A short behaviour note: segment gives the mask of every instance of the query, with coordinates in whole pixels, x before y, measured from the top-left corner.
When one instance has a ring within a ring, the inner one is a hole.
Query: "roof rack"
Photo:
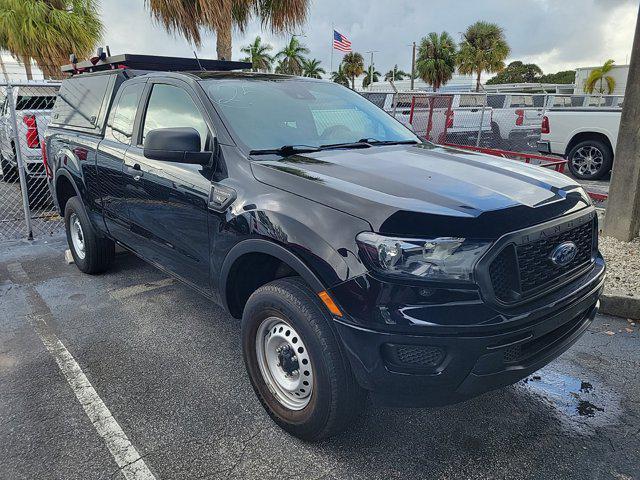
[[[252,64],[248,62],[203,59],[193,58],[130,54],[107,56],[99,48],[98,55],[89,60],[81,62],[77,62],[75,55],[71,55],[70,59],[72,63],[61,67],[62,72],[72,74],[121,69],[135,69],[153,71],[198,71],[202,70],[225,71],[247,69],[251,69]]]

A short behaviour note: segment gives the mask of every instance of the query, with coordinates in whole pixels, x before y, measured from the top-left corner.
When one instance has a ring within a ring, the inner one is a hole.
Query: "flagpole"
[[[334,50],[333,46],[335,26],[332,22],[331,42],[330,47],[331,45],[331,63],[330,74],[334,73],[333,72],[333,58]]]

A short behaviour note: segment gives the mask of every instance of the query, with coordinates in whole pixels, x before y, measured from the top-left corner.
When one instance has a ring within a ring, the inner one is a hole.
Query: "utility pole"
[[[378,51],[368,51],[364,53],[370,53],[370,65],[369,69],[370,81],[369,87],[373,82],[374,62],[374,53],[380,52]]]
[[[640,125],[640,12],[639,12],[633,44],[626,87],[625,96],[620,125],[605,218],[605,234],[623,241],[629,241],[639,234],[640,220],[640,137],[638,133],[638,125]]]
[[[416,43],[415,40],[412,44],[412,58],[411,75],[410,90],[414,90],[415,67],[416,51]]]

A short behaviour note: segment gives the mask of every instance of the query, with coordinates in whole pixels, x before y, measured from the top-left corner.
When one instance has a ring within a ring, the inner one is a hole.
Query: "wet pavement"
[[[114,269],[103,276],[87,276],[63,262],[64,241],[56,239],[30,245],[25,242],[0,245],[0,479],[49,478],[61,479],[133,478],[115,462],[115,454],[78,399],[78,385],[69,384],[53,355],[43,341],[43,329],[60,340],[148,469],[150,478],[177,479],[209,478],[308,479],[640,479],[640,338],[638,327],[625,319],[598,316],[590,329],[569,352],[518,384],[457,405],[436,409],[388,409],[369,406],[345,434],[318,444],[307,444],[287,435],[273,424],[254,396],[241,359],[238,322],[204,298],[130,255],[119,255]]]

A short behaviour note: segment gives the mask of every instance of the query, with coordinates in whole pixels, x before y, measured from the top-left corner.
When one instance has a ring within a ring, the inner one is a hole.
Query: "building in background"
[[[615,65],[608,75],[614,78],[616,84],[613,94],[616,95],[624,95],[625,93],[626,86],[629,69],[629,65]],[[584,93],[584,85],[592,70],[600,67],[596,66],[594,67],[582,67],[576,69],[575,88],[573,93],[578,94]]]

